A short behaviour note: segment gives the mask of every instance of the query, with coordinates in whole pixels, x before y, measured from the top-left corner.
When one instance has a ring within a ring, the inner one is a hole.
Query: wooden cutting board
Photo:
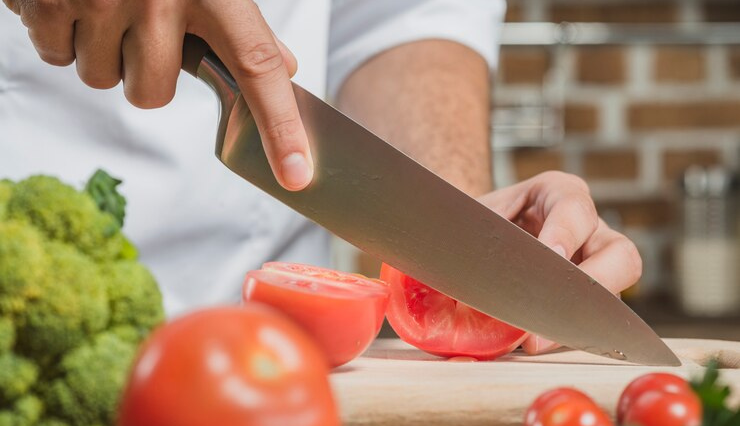
[[[453,362],[424,353],[396,339],[378,339],[362,357],[333,371],[331,378],[344,426],[360,425],[393,426],[432,426],[443,425],[466,426],[500,426],[521,425],[524,412],[531,402],[543,391],[560,386],[575,386],[588,394],[612,416],[619,394],[631,380],[643,374],[654,371],[665,371],[689,378],[701,374],[706,363],[712,358],[718,358],[722,369],[721,378],[733,387],[733,404],[740,403],[740,342],[685,339],[665,339],[682,361],[681,367],[642,367],[611,360],[579,351],[561,350],[550,354],[530,356],[518,351],[494,361],[486,362]]]

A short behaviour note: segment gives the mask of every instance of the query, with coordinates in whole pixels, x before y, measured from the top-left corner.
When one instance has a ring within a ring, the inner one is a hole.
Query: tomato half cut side
[[[286,314],[306,330],[317,342],[324,351],[331,366],[335,367],[347,363],[366,350],[380,331],[389,298],[389,289],[385,284],[349,274],[302,265],[292,268],[280,268],[267,264],[268,269],[251,271],[246,275],[242,298],[245,303],[256,301],[271,305]]]
[[[384,263],[381,270],[381,279],[389,284],[391,296],[386,316],[392,327],[402,340],[426,352],[443,357],[468,356],[483,360],[490,360],[509,353],[518,347],[527,337],[528,333],[486,315],[431,288]]]

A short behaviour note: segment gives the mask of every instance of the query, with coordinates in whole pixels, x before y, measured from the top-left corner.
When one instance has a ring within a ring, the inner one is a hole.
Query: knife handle
[[[182,69],[195,77],[198,77],[197,73],[201,62],[206,55],[211,50],[207,43],[201,38],[192,34],[185,34],[183,46],[182,63]]]

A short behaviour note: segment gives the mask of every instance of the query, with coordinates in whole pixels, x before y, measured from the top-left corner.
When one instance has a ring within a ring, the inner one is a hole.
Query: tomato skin
[[[255,303],[243,308],[232,307],[207,309],[174,320],[155,330],[141,350],[131,374],[120,407],[119,426],[262,426],[281,424],[308,426],[338,426],[339,422],[328,381],[328,368],[320,350],[312,340],[291,321],[272,309]]]
[[[687,382],[682,377],[667,373],[649,373],[641,376],[632,381],[624,390],[620,396],[617,406],[617,420],[618,424],[622,424],[624,417],[626,413],[637,398],[644,393],[650,391],[658,391],[668,393],[693,393],[693,391]]]
[[[523,426],[613,426],[607,415],[585,394],[575,389],[569,388],[557,388],[541,394],[531,405],[525,414]]]
[[[649,390],[636,397],[624,415],[623,424],[629,426],[701,426],[702,410],[701,403],[697,395],[692,392],[682,393],[676,393],[662,392],[658,390]]]
[[[390,286],[390,300],[386,316],[390,324],[402,340],[426,352],[443,357],[468,356],[483,360],[490,360],[509,353],[518,347],[528,337],[527,333],[488,316],[446,296],[384,263],[379,277]]]
[[[388,302],[389,290],[385,284],[348,274],[305,265],[287,264],[277,265],[273,263],[264,265],[268,270],[250,271],[245,278],[242,299],[245,304],[256,301],[275,307],[287,315],[306,330],[314,338],[325,353],[331,367],[337,367],[350,361],[366,350],[380,331]]]

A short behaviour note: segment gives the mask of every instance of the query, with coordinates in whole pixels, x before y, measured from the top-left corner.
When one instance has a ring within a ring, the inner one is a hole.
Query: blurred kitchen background
[[[740,0],[509,0],[498,73],[495,77],[493,119],[494,178],[498,186],[508,185],[547,170],[562,170],[587,179],[601,215],[612,226],[627,234],[638,246],[644,261],[644,274],[637,286],[622,297],[664,337],[701,337],[740,340],[740,197],[735,172],[740,169]],[[378,261],[338,244],[338,267],[377,277]]]

